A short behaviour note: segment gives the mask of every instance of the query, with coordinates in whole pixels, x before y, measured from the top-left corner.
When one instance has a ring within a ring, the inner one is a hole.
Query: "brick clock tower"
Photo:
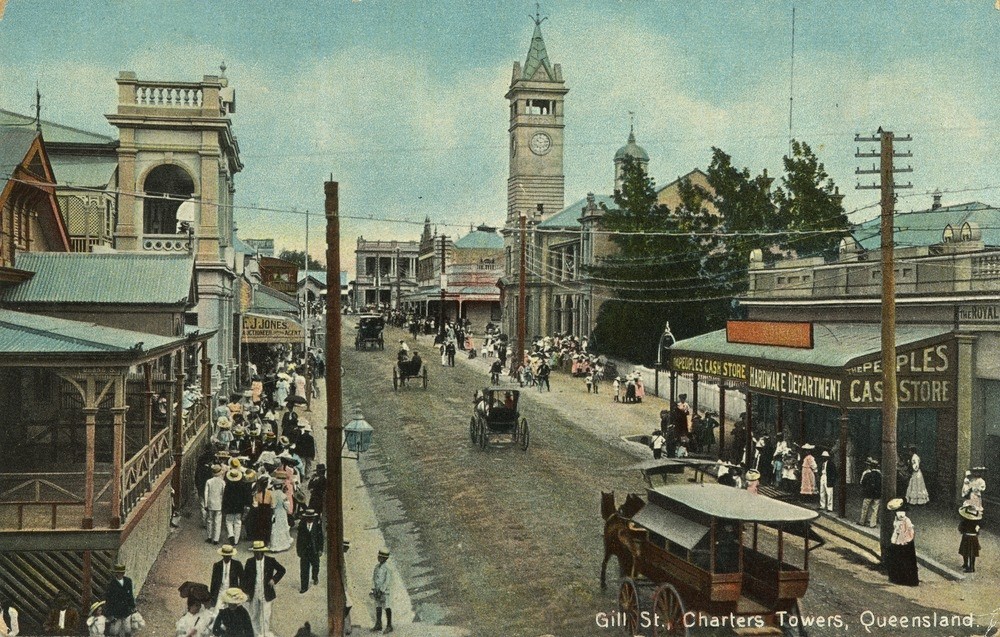
[[[558,212],[564,207],[563,129],[564,97],[568,91],[563,80],[560,65],[551,63],[547,54],[540,26],[544,19],[536,14],[535,27],[524,68],[518,62],[514,63],[511,83],[506,96],[510,106],[508,204],[507,227],[515,227],[520,212],[526,212],[531,219],[539,204],[543,204],[545,216]]]

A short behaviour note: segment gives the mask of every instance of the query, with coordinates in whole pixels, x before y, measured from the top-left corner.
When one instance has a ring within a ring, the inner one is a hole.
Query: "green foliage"
[[[840,240],[846,234],[850,225],[841,202],[842,198],[833,181],[808,145],[804,142],[792,141],[792,156],[784,158],[785,174],[782,179],[782,186],[775,190],[774,199],[779,217],[787,230],[800,231],[836,229],[843,229],[844,233],[804,236],[789,236],[782,244],[783,248],[793,250],[800,256],[820,255],[830,257],[836,255]]]
[[[305,259],[305,251],[293,250],[283,250],[279,253],[278,258],[294,264],[298,266],[300,270],[304,270],[306,262]],[[317,271],[324,270],[325,266],[310,255],[309,260],[309,271]]]

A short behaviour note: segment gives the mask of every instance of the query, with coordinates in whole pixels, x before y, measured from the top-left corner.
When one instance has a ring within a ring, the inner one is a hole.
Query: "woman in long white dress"
[[[929,502],[929,496],[920,466],[920,457],[917,455],[915,446],[909,446],[910,454],[909,464],[911,472],[906,492],[906,499],[909,504],[914,505],[921,505]]]
[[[281,374],[279,377],[274,394],[274,401],[280,406],[284,406],[285,402],[288,397],[290,387],[287,375]]]
[[[271,487],[271,492],[273,503],[274,519],[271,534],[271,541],[270,548],[271,552],[282,552],[289,549],[292,545],[288,520],[288,515],[291,511],[288,505],[288,500],[283,489],[284,485],[283,481],[272,480]]]

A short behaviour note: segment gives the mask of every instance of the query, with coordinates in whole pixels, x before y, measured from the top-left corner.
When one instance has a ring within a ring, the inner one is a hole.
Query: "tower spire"
[[[629,143],[635,143],[634,127],[635,111],[628,111],[630,119],[630,132],[628,140]]]
[[[548,57],[540,26],[549,16],[542,17],[540,13],[540,4],[536,2],[536,14],[533,16],[529,16],[535,25],[533,34],[528,54],[523,71],[522,78],[531,80],[541,67],[544,69],[550,81],[556,81],[556,76]]]
[[[38,84],[36,80],[36,105],[35,103],[36,117],[35,124],[36,128],[36,132],[41,132],[41,123],[40,119],[41,103],[41,96]]]

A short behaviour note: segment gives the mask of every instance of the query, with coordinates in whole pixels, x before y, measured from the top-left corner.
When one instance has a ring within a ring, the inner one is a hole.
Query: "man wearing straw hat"
[[[861,513],[858,525],[874,528],[878,525],[878,513],[881,503],[882,481],[882,475],[876,460],[870,457],[866,459],[867,468],[861,475],[860,483],[863,499]]]
[[[241,587],[249,599],[249,611],[254,633],[258,637],[267,637],[271,634],[270,627],[271,605],[276,596],[275,586],[285,574],[286,570],[277,560],[267,555],[269,549],[264,541],[255,541],[252,547],[253,557],[247,560],[244,566],[242,583]]]
[[[105,613],[109,621],[108,632],[119,637],[129,637],[132,633],[132,623],[130,619],[131,615],[136,612],[136,603],[133,590],[133,581],[125,575],[126,568],[123,564],[119,563],[114,566],[114,577],[108,584],[105,591],[106,604]]]
[[[234,464],[231,460],[230,468],[225,475],[225,488],[222,495],[222,510],[229,544],[236,545],[239,541],[242,529],[242,517],[247,503],[243,486],[243,472],[237,459]]]
[[[963,571],[968,573],[975,572],[975,563],[980,551],[979,534],[983,514],[980,508],[971,504],[965,504],[958,510],[961,517],[958,529],[961,535],[961,540],[958,553],[963,556]]]
[[[211,578],[210,593],[210,602],[213,607],[218,606],[218,599],[221,592],[233,587],[237,587],[242,583],[243,575],[243,563],[233,559],[237,552],[232,545],[226,544],[217,551],[223,557],[213,565]]]
[[[207,513],[207,535],[206,542],[218,544],[220,537],[222,525],[222,506],[225,487],[224,470],[221,464],[215,464],[210,467],[214,476],[205,483],[203,499]]]
[[[386,617],[385,633],[393,632],[392,619],[392,613],[390,605],[391,573],[386,563],[390,555],[388,551],[384,549],[378,552],[378,562],[373,571],[373,586],[371,594],[376,604],[376,622],[372,631],[383,631],[382,614],[384,608]]]
[[[320,557],[325,546],[322,526],[317,523],[318,514],[314,510],[306,508],[301,516],[302,523],[296,535],[296,553],[300,561],[300,593],[304,593],[309,589],[310,575],[311,570],[313,583],[318,585],[318,581],[320,565]]]

